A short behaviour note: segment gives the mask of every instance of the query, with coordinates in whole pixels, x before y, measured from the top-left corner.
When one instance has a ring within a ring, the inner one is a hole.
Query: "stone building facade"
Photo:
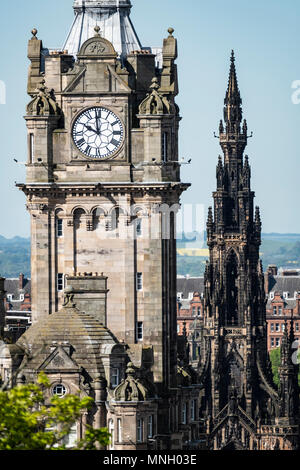
[[[47,373],[51,384],[48,394],[63,396],[70,393],[94,397],[94,407],[77,422],[69,437],[69,447],[84,434],[86,425],[108,428],[111,435],[110,450],[229,448],[239,449],[296,448],[299,438],[297,367],[292,361],[293,327],[285,330],[281,360],[279,392],[273,387],[267,353],[264,280],[258,253],[261,227],[259,212],[253,210],[254,193],[250,189],[250,166],[243,154],[247,141],[247,123],[241,124],[242,112],[233,56],[225,105],[225,126],[220,123],[220,142],[225,156],[218,163],[214,216],[210,208],[207,227],[210,258],[206,271],[203,302],[197,299],[204,320],[193,325],[202,340],[198,356],[191,363],[186,327],[177,339],[176,296],[176,216],[181,194],[190,186],[181,182],[178,148],[179,109],[175,102],[178,91],[177,66],[177,42],[170,27],[161,49],[142,48],[129,18],[131,0],[74,0],[75,20],[63,49],[51,51],[43,46],[35,28],[28,45],[29,70],[27,91],[31,98],[25,118],[28,131],[27,182],[17,185],[25,194],[31,219],[32,327],[14,344],[7,344],[0,348],[0,374],[14,384],[28,383],[35,380],[39,371]],[[4,315],[0,307],[0,323],[3,335]],[[0,282],[0,305],[5,296]]]
[[[32,326],[16,343],[1,350],[1,374],[10,377],[17,383],[26,383],[34,380],[38,371],[45,370],[51,382],[50,393],[62,396],[69,392],[92,396],[96,406],[74,428],[69,445],[84,433],[86,422],[96,427],[107,426],[112,436],[111,449],[178,449],[198,444],[199,387],[196,374],[188,364],[185,342],[177,355],[176,314],[176,215],[181,194],[190,186],[181,182],[178,158],[178,132],[180,116],[175,100],[178,91],[177,68],[177,42],[170,27],[160,50],[141,47],[129,18],[131,6],[130,0],[75,0],[75,20],[63,50],[50,50],[45,47],[34,29],[28,45],[29,70],[27,91],[31,98],[25,118],[28,131],[28,157],[26,182],[17,186],[25,193],[31,220],[31,264]]]

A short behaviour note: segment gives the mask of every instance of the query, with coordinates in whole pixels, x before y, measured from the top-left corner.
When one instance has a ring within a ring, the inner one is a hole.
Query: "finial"
[[[231,62],[235,62],[235,56],[234,51],[232,48],[231,55]]]
[[[97,24],[94,29],[95,33],[96,31],[96,36],[100,36],[100,28]]]
[[[159,85],[157,77],[153,77],[151,81],[150,90],[157,90],[159,89]]]
[[[175,28],[169,27],[168,30],[169,35],[172,36],[175,30],[173,29]]]
[[[31,32],[33,36],[32,39],[37,39],[36,36],[38,32],[38,31],[35,27]]]

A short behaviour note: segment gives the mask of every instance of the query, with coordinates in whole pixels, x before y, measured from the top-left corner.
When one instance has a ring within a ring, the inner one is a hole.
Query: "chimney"
[[[271,288],[270,283],[270,279],[278,274],[278,269],[276,265],[269,265],[266,272],[264,276],[265,280],[265,293],[268,294]]]
[[[22,290],[24,286],[24,275],[25,274],[21,273],[19,275],[19,290]]]
[[[99,275],[98,273],[78,273],[78,275],[72,276],[66,276],[66,286],[72,286],[73,301],[79,311],[83,312],[92,316],[105,326],[107,325],[106,313],[107,309],[106,307],[108,290],[107,289],[107,278],[103,274]]]

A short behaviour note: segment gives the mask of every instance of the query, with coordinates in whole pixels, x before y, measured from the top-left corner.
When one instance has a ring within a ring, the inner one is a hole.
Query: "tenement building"
[[[13,345],[8,345],[1,360],[1,374],[12,377],[16,383],[28,383],[35,379],[38,371],[46,371],[51,383],[50,394],[78,393],[94,397],[95,407],[74,427],[69,443],[70,447],[84,432],[86,422],[97,428],[107,426],[112,436],[110,449],[176,449],[198,445],[198,408],[199,388],[195,371],[189,367],[185,343],[177,356],[176,301],[176,212],[181,194],[190,186],[181,182],[178,158],[178,132],[180,116],[175,100],[178,90],[177,67],[177,42],[170,27],[161,48],[142,47],[130,19],[131,0],[74,0],[75,19],[63,49],[51,50],[44,46],[35,28],[28,44],[29,71],[27,91],[30,97],[25,118],[28,131],[28,157],[26,183],[17,185],[26,195],[31,221],[31,263],[32,327]]]

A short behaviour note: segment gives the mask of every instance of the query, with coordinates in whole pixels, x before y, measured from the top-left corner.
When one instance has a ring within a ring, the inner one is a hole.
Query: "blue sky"
[[[254,136],[249,142],[247,150],[252,168],[252,187],[256,194],[256,204],[260,205],[264,232],[287,232],[300,233],[299,201],[300,171],[300,105],[292,104],[292,82],[300,79],[300,58],[299,54],[300,32],[300,3],[293,0],[213,0],[209,2],[198,0],[132,0],[133,8],[131,17],[143,46],[160,46],[169,26],[174,27],[179,44],[179,55],[178,62],[180,85],[180,94],[177,100],[183,118],[180,131],[180,157],[192,158],[192,165],[182,166],[182,180],[193,184],[182,199],[182,203],[205,204],[205,211],[212,202],[211,192],[216,188],[215,169],[220,148],[213,134],[222,116],[224,99],[227,83],[231,48],[235,50],[237,70],[245,117]],[[72,0],[16,0],[2,5],[2,23],[0,31],[0,80],[5,82],[7,94],[6,105],[0,105],[1,140],[0,211],[2,224],[0,234],[10,237],[15,235],[29,236],[30,230],[29,218],[25,208],[25,196],[14,186],[14,182],[25,182],[25,167],[14,163],[13,158],[26,161],[26,130],[24,118],[25,107],[30,98],[26,94],[27,68],[27,41],[31,36],[30,32],[33,27],[38,28],[38,36],[48,48],[58,48],[62,46],[73,19]]]

